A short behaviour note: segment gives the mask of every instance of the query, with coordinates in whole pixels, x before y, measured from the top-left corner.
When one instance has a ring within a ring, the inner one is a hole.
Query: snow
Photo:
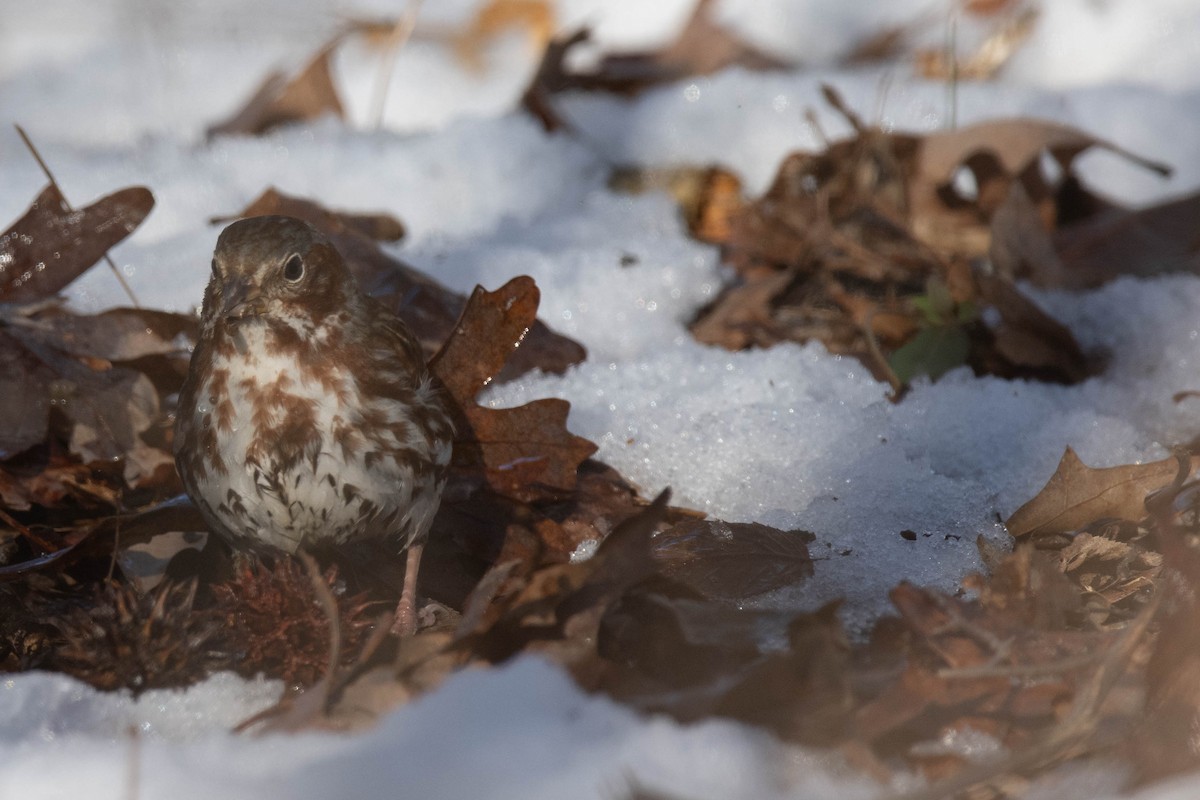
[[[152,692],[133,702],[124,697],[99,694],[64,676],[33,673],[15,676],[0,687],[0,745],[6,757],[0,763],[0,796],[29,798],[85,796],[99,800],[145,797],[254,799],[266,796],[294,798],[471,797],[524,800],[617,796],[632,783],[698,797],[783,798],[797,791],[810,798],[868,798],[878,789],[831,758],[784,746],[765,733],[720,720],[684,727],[664,719],[645,719],[605,698],[584,696],[558,667],[531,657],[491,671],[473,670],[455,675],[439,690],[402,707],[371,730],[359,735],[320,733],[256,738],[230,735],[225,728],[263,706],[273,687],[220,674],[184,693]],[[195,725],[196,708],[204,708],[205,725]],[[130,793],[135,771],[141,794]]]
[[[269,185],[341,208],[390,210],[405,221],[411,237],[393,251],[460,291],[530,273],[543,291],[542,319],[589,347],[590,360],[563,376],[534,375],[491,392],[496,406],[552,395],[572,401],[571,427],[649,494],[669,484],[677,501],[724,518],[813,530],[820,564],[808,584],[761,600],[766,606],[809,607],[849,591],[846,621],[858,630],[886,606],[885,591],[902,578],[949,589],[976,567],[975,536],[1004,540],[999,522],[1043,484],[1067,444],[1094,466],[1157,458],[1200,428],[1197,402],[1172,403],[1173,392],[1200,387],[1200,279],[1121,280],[1088,294],[1034,293],[1091,350],[1108,351],[1109,368],[1074,388],[974,378],[962,369],[892,405],[863,366],[810,345],[733,354],[694,343],[684,324],[718,290],[724,275],[713,251],[688,239],[666,197],[616,195],[604,187],[611,166],[722,162],[761,192],[783,154],[821,141],[803,113],[812,107],[827,135],[841,135],[846,125],[820,101],[820,83],[831,83],[868,119],[895,129],[930,130],[946,125],[951,111],[944,85],[914,79],[903,64],[847,70],[829,64],[867,36],[935,9],[920,36],[937,45],[945,34],[935,3],[725,0],[717,12],[766,51],[801,55],[806,69],[764,76],[736,70],[662,87],[631,100],[584,95],[562,98],[559,108],[584,136],[548,137],[533,120],[510,112],[538,58],[528,36],[512,31],[488,46],[482,75],[458,65],[443,45],[419,34],[399,55],[381,130],[368,120],[378,56],[359,44],[340,50],[333,67],[352,121],[321,120],[258,139],[204,140],[203,128],[226,117],[273,66],[297,67],[344,19],[394,13],[398,3],[361,0],[174,3],[8,0],[0,5],[0,109],[26,128],[77,205],[134,182],[153,188],[157,209],[114,256],[145,304],[185,311],[199,301],[216,232],[205,220],[237,211]],[[186,692],[104,696],[58,675],[12,675],[0,688],[0,797],[127,796],[136,763],[141,797],[613,797],[629,782],[694,797],[869,797],[882,790],[838,764],[729,721],[683,726],[583,695],[556,668],[532,657],[501,668],[462,674],[361,734],[234,737],[229,727],[271,701],[280,686],[219,675]],[[1177,169],[1166,181],[1103,153],[1082,158],[1084,178],[1121,202],[1144,203],[1200,188],[1200,154],[1190,133],[1200,124],[1200,7],[1189,0],[1055,0],[999,82],[959,85],[952,110],[959,124],[1024,113],[1070,123]],[[559,25],[592,24],[601,46],[645,47],[668,41],[688,14],[690,2],[563,0]],[[16,218],[44,181],[7,124],[0,132],[0,219]],[[1086,796],[1116,796],[1125,778],[1119,770],[1047,775],[1034,789],[1059,798],[1056,779]],[[123,301],[113,278],[98,267],[68,290],[77,308],[95,311]],[[422,26],[467,20],[477,1],[425,3]],[[1200,779],[1187,777],[1135,796],[1143,800],[1195,796]],[[963,43],[980,35],[962,20]]]
[[[96,693],[85,685],[59,674],[31,672],[9,676],[0,686],[0,739],[6,747],[37,739],[44,743],[58,742],[83,735],[111,739],[132,736],[132,731],[182,741],[195,740],[210,732],[214,726],[232,728],[248,716],[272,704],[278,697],[280,688],[277,682],[260,679],[248,681],[230,673],[220,673],[185,693],[166,690],[149,690],[134,700],[125,695]]]

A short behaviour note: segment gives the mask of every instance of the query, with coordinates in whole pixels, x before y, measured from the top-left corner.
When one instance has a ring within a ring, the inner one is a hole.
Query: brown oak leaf
[[[1052,477],[1037,495],[1018,509],[1006,522],[1009,532],[1017,538],[1033,535],[1074,531],[1102,518],[1137,520],[1146,516],[1145,501],[1149,495],[1172,484],[1179,470],[1179,462],[1173,458],[1142,464],[1134,464],[1105,468],[1092,468],[1084,464],[1069,446]],[[1192,459],[1194,469],[1198,459]]]
[[[84,208],[72,211],[55,185],[48,185],[38,196],[25,214],[0,235],[0,302],[25,303],[50,297],[63,289],[94,264],[111,248],[130,234],[150,212],[154,205],[153,195],[145,187],[129,187],[109,195]]]
[[[579,465],[596,450],[595,444],[569,433],[565,425],[569,404],[562,400],[543,399],[512,409],[488,409],[475,404],[475,395],[499,372],[509,354],[518,347],[535,318],[540,293],[531,277],[519,276],[492,293],[477,287],[468,302],[457,327],[430,365],[461,409],[454,461],[457,468],[470,471],[481,470],[488,486],[500,494],[528,502],[573,489]]]

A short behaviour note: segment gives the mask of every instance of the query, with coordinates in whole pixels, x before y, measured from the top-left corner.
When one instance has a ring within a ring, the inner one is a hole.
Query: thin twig
[[[0,520],[9,525],[16,532],[26,538],[47,553],[57,552],[60,548],[47,540],[33,533],[30,528],[24,525],[10,515],[2,508],[0,508]]]
[[[393,613],[389,611],[380,615],[376,620],[375,625],[357,657],[355,667],[349,672],[352,674],[368,663],[382,644],[389,637],[393,621]]]
[[[956,3],[952,5],[949,15],[945,48],[945,56],[948,70],[947,89],[947,104],[948,130],[955,130],[957,126],[957,93],[959,74],[957,55],[957,32],[958,10]]]
[[[337,601],[322,574],[319,566],[314,558],[302,550],[298,555],[306,570],[316,599],[329,623],[329,657],[326,673],[322,681],[332,681],[341,658],[341,631]]]
[[[878,309],[873,309],[868,312],[862,326],[862,331],[872,358],[892,388],[894,400],[898,400],[904,389],[904,385],[884,355],[873,330],[873,321]]]
[[[118,519],[114,521],[114,530],[113,545],[110,556],[110,560],[106,580],[111,581],[113,580],[118,563],[121,546],[121,521]]]
[[[893,84],[894,74],[890,69],[881,76],[877,87],[875,117],[875,125],[881,130],[883,130],[884,111],[888,95]]]
[[[805,109],[804,118],[810,126],[819,145],[825,148],[829,148],[830,140],[823,128],[817,115],[816,110],[810,107]]]
[[[75,212],[54,176],[27,134],[20,125],[14,123],[15,129],[51,184],[55,188],[68,212]],[[132,289],[124,278],[106,250],[103,257],[121,286],[129,298],[134,308],[140,308],[140,305]]]
[[[944,668],[937,671],[937,677],[952,680],[963,680],[993,678],[1032,678],[1047,675],[1056,675],[1089,666],[1095,663],[1102,653],[1087,653],[1046,663],[1001,665],[989,663],[974,667],[952,668]]]
[[[380,63],[380,70],[376,82],[372,105],[371,119],[373,128],[377,130],[382,126],[384,110],[396,59],[400,50],[409,39],[415,27],[420,6],[422,0],[409,0],[406,10],[397,20],[388,37]]]
[[[140,800],[141,794],[141,777],[142,741],[139,728],[131,723],[127,728],[127,733],[129,741],[129,747],[127,755],[126,795],[127,800]]]

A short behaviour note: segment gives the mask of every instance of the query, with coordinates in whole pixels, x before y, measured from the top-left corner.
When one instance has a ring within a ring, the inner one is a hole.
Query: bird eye
[[[297,282],[304,276],[305,268],[303,260],[299,255],[293,254],[288,258],[283,267],[282,273],[285,280],[293,283]]]

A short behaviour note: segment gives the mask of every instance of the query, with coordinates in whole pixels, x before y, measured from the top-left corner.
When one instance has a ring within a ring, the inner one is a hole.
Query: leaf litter
[[[276,730],[361,727],[459,671],[536,652],[563,665],[585,689],[682,720],[728,717],[770,730],[785,740],[833,749],[883,781],[915,770],[931,783],[919,796],[1018,796],[1025,780],[1051,765],[1082,757],[1122,758],[1146,781],[1195,767],[1198,757],[1188,743],[1200,709],[1194,683],[1200,517],[1191,456],[1102,469],[1088,468],[1069,449],[1047,486],[1009,519],[1011,553],[979,543],[987,569],[953,595],[901,583],[891,592],[896,614],[882,618],[864,641],[843,632],[836,602],[806,613],[752,602],[814,574],[808,533],[714,520],[669,505],[669,492],[649,501],[614,470],[590,458],[596,446],[568,431],[566,402],[546,399],[512,410],[478,404],[481,388],[533,369],[563,371],[587,357],[582,347],[537,322],[538,288],[528,277],[463,298],[395,258],[380,245],[403,237],[403,223],[385,214],[339,212],[270,189],[238,216],[282,212],[307,219],[332,237],[359,279],[410,323],[457,405],[460,427],[450,484],[429,545],[421,631],[403,642],[387,637],[396,563],[372,554],[317,554],[322,562],[233,558],[216,542],[175,552],[156,587],[144,589],[119,553],[168,532],[203,528],[170,469],[168,420],[196,328],[194,317],[133,309],[77,316],[53,297],[146,216],[148,192],[130,189],[72,213],[51,186],[3,238],[0,264],[46,264],[35,279],[10,271],[0,315],[1,418],[0,661],[8,671],[55,668],[105,689],[188,685],[219,669],[266,674],[309,689],[249,726]],[[736,175],[718,166],[615,172],[613,187],[673,192],[695,237],[719,245],[736,278],[691,324],[697,339],[735,349],[817,338],[833,352],[854,355],[897,387],[966,364],[979,373],[1065,382],[1081,380],[1104,365],[1024,295],[1015,280],[1062,288],[1093,286],[1120,275],[1194,268],[1195,243],[1186,224],[1193,198],[1132,212],[1090,192],[1071,171],[1077,155],[1103,147],[1157,172],[1163,167],[1079,131],[1031,120],[1006,120],[928,136],[886,133],[867,125],[829,88],[825,96],[856,132],[820,153],[790,154],[763,198],[746,200]],[[680,39],[660,52],[606,61],[597,76],[567,76],[561,58],[582,36],[552,42],[532,90],[541,103],[565,89],[628,91],[712,67],[682,54],[713,35],[703,2]],[[334,108],[335,98],[292,102],[311,91],[276,78],[225,132],[253,132]],[[982,763],[952,745],[956,738],[991,742],[993,757]],[[304,73],[329,84],[327,49]],[[1045,157],[1059,165],[1058,178],[1043,174]],[[754,60],[729,44],[723,57]]]
[[[788,341],[820,340],[830,352],[857,357],[879,379],[891,382],[899,395],[918,376],[935,379],[956,366],[969,366],[977,374],[1075,383],[1103,368],[1103,353],[1085,354],[1070,332],[1031,301],[1014,281],[1026,279],[1042,287],[1083,288],[1117,277],[1110,252],[1113,226],[1142,224],[1148,238],[1165,238],[1190,205],[1176,200],[1163,210],[1123,211],[1089,191],[1071,171],[1076,157],[1090,149],[1106,149],[1152,172],[1167,175],[1169,168],[1068,126],[1031,119],[1001,119],[954,130],[918,134],[886,132],[865,123],[832,86],[825,86],[824,99],[855,131],[851,137],[830,143],[822,153],[797,152],[786,156],[766,193],[756,200],[737,196],[736,180],[701,179],[702,189],[685,197],[684,213],[694,236],[719,245],[735,276],[714,301],[698,313],[690,328],[699,341],[736,350]],[[1153,270],[1186,269],[1194,241],[1178,239],[1160,243]],[[1048,158],[1061,174],[1054,180],[1044,174]],[[638,186],[637,178],[624,173],[621,184]],[[709,177],[721,173],[717,165],[700,173]]]

